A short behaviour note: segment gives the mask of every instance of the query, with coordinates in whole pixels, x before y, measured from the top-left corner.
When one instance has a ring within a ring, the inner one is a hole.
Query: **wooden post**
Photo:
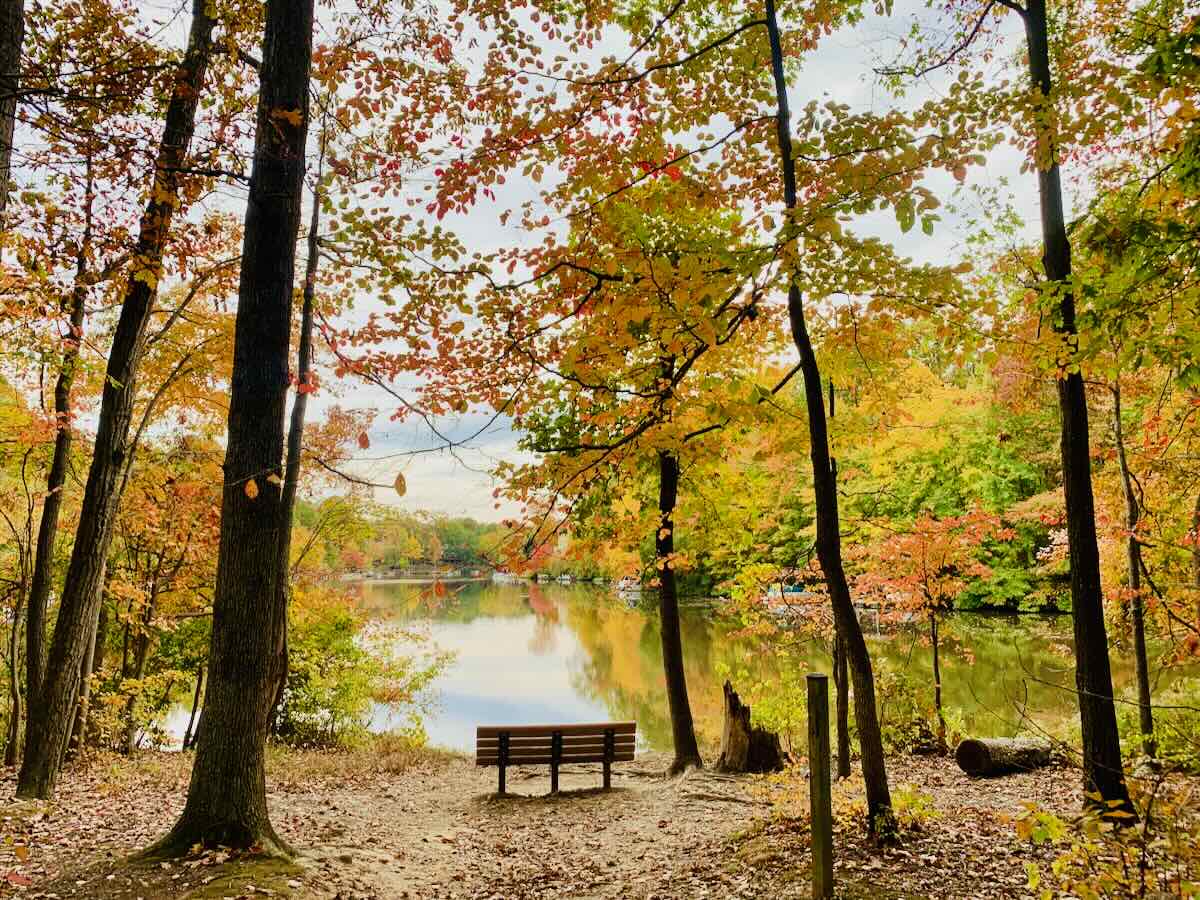
[[[563,743],[563,736],[561,731],[555,731],[552,735],[551,789],[552,794],[558,793],[559,787],[559,766],[561,758]]]
[[[811,867],[813,900],[826,900],[833,897],[833,866],[831,788],[828,691],[828,675],[810,672],[807,677],[808,746],[809,751],[812,866]]]
[[[611,765],[615,751],[615,734],[614,729],[608,727],[605,732],[603,775],[603,786],[605,790],[611,789]]]
[[[509,732],[501,732],[499,736],[499,794],[504,796],[506,785],[506,770],[509,748]]]

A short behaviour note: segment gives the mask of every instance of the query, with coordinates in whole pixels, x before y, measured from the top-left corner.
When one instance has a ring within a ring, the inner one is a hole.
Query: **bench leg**
[[[606,791],[611,788],[611,763],[607,758],[603,764],[603,787]]]
[[[499,767],[499,788],[498,792],[501,796],[505,794],[506,784],[506,767],[502,763]]]
[[[551,794],[557,794],[559,789],[559,766],[562,755],[563,741],[563,737],[561,731],[555,731],[552,736],[551,788]]]

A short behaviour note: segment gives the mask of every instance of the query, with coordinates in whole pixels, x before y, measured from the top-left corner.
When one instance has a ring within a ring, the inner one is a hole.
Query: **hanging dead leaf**
[[[403,473],[398,473],[394,482],[394,488],[397,494],[401,497],[405,496],[407,489],[406,480]]]
[[[259,495],[259,489],[255,480],[256,479],[251,478],[244,484],[244,492],[247,497],[253,500]]]
[[[357,438],[357,442],[359,447],[364,450],[368,449],[370,446],[370,439],[368,434],[365,431],[360,433]]]

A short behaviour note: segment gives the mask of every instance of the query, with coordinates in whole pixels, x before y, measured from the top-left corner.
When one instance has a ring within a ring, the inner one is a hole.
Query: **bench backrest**
[[[477,727],[476,764],[482,766],[500,765],[503,748],[505,765],[534,765],[559,763],[563,764],[610,761],[633,761],[636,738],[636,723],[632,721],[583,724],[491,726]]]

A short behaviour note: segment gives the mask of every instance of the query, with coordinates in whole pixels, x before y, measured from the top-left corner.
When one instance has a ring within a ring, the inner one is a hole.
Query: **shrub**
[[[1051,850],[1049,863],[1026,863],[1030,889],[1044,900],[1061,897],[1095,900],[1102,898],[1145,898],[1194,897],[1200,894],[1200,822],[1193,795],[1195,786],[1185,787],[1160,780],[1147,784],[1133,784],[1133,793],[1138,816],[1135,822],[1132,815],[1114,807],[1104,811],[1088,810],[1071,822],[1031,805],[1016,825],[1018,836]]]
[[[379,703],[401,708],[407,715],[407,734],[421,734],[419,714],[427,702],[426,689],[447,663],[449,657],[435,652],[422,634],[371,624],[348,598],[327,587],[298,592],[290,610],[288,677],[271,725],[273,737],[295,746],[322,747],[353,745],[365,738],[373,705]]]

